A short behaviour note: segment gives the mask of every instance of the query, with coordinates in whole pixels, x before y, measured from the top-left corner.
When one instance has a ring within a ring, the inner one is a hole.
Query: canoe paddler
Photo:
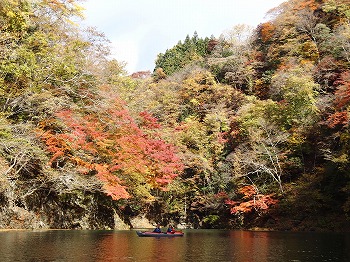
[[[160,226],[158,223],[156,227],[153,231],[153,232],[158,233],[162,233],[160,227]]]

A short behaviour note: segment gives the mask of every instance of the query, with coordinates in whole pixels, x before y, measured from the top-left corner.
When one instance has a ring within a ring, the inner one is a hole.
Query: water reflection
[[[170,238],[139,238],[134,231],[71,231],[57,230],[55,231],[16,231],[0,232],[0,261],[7,262],[20,261],[69,261],[80,262],[95,261],[99,262],[112,261],[138,261],[151,262],[166,261],[172,262],[185,261],[212,261],[222,262],[231,261],[258,262],[303,261],[307,262],[318,261],[350,261],[350,238],[348,234],[324,233],[261,232],[213,230],[187,230],[184,237]]]
[[[266,232],[261,232],[239,231],[231,231],[230,234],[230,245],[231,243],[233,254],[232,252],[231,257],[236,257],[245,261],[249,262],[254,261],[270,261],[271,257],[269,255],[270,248],[268,233]]]

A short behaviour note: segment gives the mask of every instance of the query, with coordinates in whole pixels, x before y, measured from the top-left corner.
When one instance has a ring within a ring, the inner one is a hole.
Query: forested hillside
[[[119,228],[120,219],[128,226],[137,226],[132,220],[140,216],[152,223],[171,223],[197,228],[249,228],[258,227],[282,230],[350,230],[350,135],[349,131],[350,95],[350,0],[289,0],[269,12],[270,20],[254,28],[239,24],[217,38],[213,36],[202,38],[195,32],[156,57],[153,75],[140,72],[127,76],[122,63],[109,58],[109,43],[103,34],[91,28],[81,28],[74,21],[83,13],[77,1],[46,0],[30,1],[5,0],[0,3],[0,107],[0,228]]]

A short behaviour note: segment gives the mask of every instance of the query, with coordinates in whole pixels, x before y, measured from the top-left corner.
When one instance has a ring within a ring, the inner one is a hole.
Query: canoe
[[[136,231],[137,235],[140,237],[180,237],[184,235],[184,233],[180,231],[177,231],[173,233],[166,233],[164,232],[158,233],[150,231]]]

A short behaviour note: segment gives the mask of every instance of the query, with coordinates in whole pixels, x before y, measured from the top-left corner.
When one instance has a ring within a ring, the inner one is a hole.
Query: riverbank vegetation
[[[238,24],[218,38],[212,37],[200,38],[196,32],[157,56],[153,73],[137,72],[128,77],[122,63],[109,58],[109,40],[92,28],[80,28],[74,21],[83,14],[77,1],[44,0],[34,1],[5,0],[0,3],[0,171],[0,228],[115,228],[118,216],[130,227],[134,217],[146,217],[150,222],[183,224],[195,228],[246,228],[259,227],[284,230],[349,230],[350,202],[350,142],[349,121],[350,99],[350,5],[348,0],[289,0],[269,12],[270,20],[254,28]]]

